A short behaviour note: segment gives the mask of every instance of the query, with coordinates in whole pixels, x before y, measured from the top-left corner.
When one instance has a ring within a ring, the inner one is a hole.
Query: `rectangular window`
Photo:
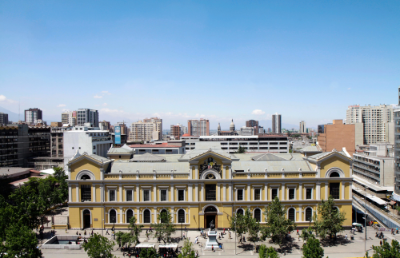
[[[274,200],[277,196],[278,198],[278,190],[279,189],[275,188],[271,190],[271,199]]]
[[[167,201],[167,190],[161,190],[161,201]]]
[[[210,185],[206,185],[205,187],[206,193],[206,201],[215,201],[216,199],[216,185],[214,184]]]
[[[261,189],[255,189],[254,194],[254,200],[261,200]]]
[[[81,201],[91,201],[91,185],[81,185]]]
[[[339,199],[340,197],[339,198],[339,193],[340,183],[330,183],[330,196],[331,194],[334,199]]]
[[[150,201],[150,190],[143,190],[143,201]]]
[[[133,191],[131,190],[127,190],[126,193],[126,201],[132,201],[133,199]]]
[[[291,200],[295,199],[295,189],[294,188],[290,188],[289,191],[289,200]]]
[[[238,189],[237,192],[237,200],[239,201],[243,200],[243,189]]]
[[[115,201],[116,196],[114,195],[116,195],[115,190],[109,190],[109,201]]]
[[[306,199],[312,199],[312,188],[306,188]]]
[[[185,200],[184,195],[185,191],[183,190],[178,190],[178,201],[184,201]]]

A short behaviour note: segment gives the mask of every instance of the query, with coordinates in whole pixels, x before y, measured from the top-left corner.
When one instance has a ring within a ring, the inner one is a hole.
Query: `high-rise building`
[[[200,120],[188,120],[188,134],[192,136],[209,136],[210,134],[209,120],[201,118]]]
[[[400,133],[400,106],[397,106],[394,110],[394,130],[396,135],[394,147],[395,168],[394,169],[395,174],[393,198],[400,202],[400,141],[399,137]]]
[[[180,128],[181,132],[181,135],[189,133],[188,132],[188,127],[186,126],[184,126],[180,124],[177,125],[179,125],[181,129]]]
[[[62,118],[61,119],[62,124],[64,125],[68,124],[70,126],[75,126],[76,124],[76,111],[66,111],[61,114]]]
[[[99,127],[99,114],[98,110],[92,109],[80,108],[82,109],[78,109],[77,114],[77,120],[76,124],[79,126],[84,126],[86,122],[87,123],[90,123],[92,127]]]
[[[306,123],[303,121],[300,122],[299,133],[306,133]]]
[[[111,127],[111,123],[108,121],[102,120],[104,121],[99,122],[99,126],[100,130],[107,130],[109,131]]]
[[[174,140],[179,140],[181,135],[181,126],[179,125],[171,125],[170,128],[170,136],[172,136],[176,139]]]
[[[161,140],[162,138],[162,119],[156,118],[152,118],[150,119],[145,119],[142,121],[140,121],[132,123],[130,132],[129,137],[130,141],[146,141]]]
[[[277,113],[273,115],[272,116],[272,133],[276,133],[280,134],[282,132],[281,129],[281,115]]]
[[[393,107],[389,105],[369,106],[351,105],[353,106],[349,106],[346,112],[346,123],[349,124],[363,123],[363,144],[369,145],[381,142],[385,142],[394,143],[394,138],[393,111]]]
[[[259,121],[255,120],[249,120],[247,121],[246,122],[246,127],[254,127],[254,130],[255,134],[259,134],[260,133],[259,128]]]
[[[356,146],[362,145],[362,137],[357,137],[357,135],[362,135],[362,128],[363,128],[361,123],[353,124],[344,124],[342,119],[338,120],[333,120],[333,124],[319,125],[318,145],[320,146],[323,152],[331,151],[334,149],[341,152],[344,147],[346,150],[351,156],[355,152]]]
[[[38,120],[42,120],[43,119],[42,114],[42,110],[37,108],[31,108],[27,110],[25,110],[25,122],[28,124],[33,125],[38,123]]]
[[[1,113],[0,111],[0,125],[7,125],[9,123],[8,118],[8,114],[6,113]]]

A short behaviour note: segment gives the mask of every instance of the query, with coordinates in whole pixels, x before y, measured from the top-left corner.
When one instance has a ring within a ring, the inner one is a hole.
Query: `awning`
[[[392,205],[392,206],[396,204],[396,202],[394,201],[390,201],[390,205]]]
[[[387,202],[386,202],[380,198],[375,196],[370,196],[372,195],[368,196],[367,197],[367,198],[375,202],[380,205],[387,205]]]
[[[164,245],[159,245],[159,248],[176,248],[179,246],[176,244],[168,244]]]
[[[396,201],[400,202],[400,195],[399,195],[395,193],[392,194],[392,199],[396,200]]]
[[[155,244],[151,244],[141,243],[137,245],[136,244],[135,248],[154,248]]]

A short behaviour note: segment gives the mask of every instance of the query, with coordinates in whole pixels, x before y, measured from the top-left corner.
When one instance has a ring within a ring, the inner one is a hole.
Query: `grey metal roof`
[[[117,148],[111,147],[108,152],[107,154],[131,154],[133,153],[133,149],[126,145],[126,144],[121,147]]]
[[[163,157],[149,153],[145,153],[145,154],[140,155],[136,155],[129,161],[136,162],[164,162],[166,161]]]
[[[343,151],[337,152],[338,151],[334,151],[330,152],[325,152],[313,155],[307,158],[310,160],[315,161],[316,161],[321,159],[333,153],[338,153],[344,156],[349,159],[350,159]]]
[[[250,168],[250,172],[265,172],[266,169],[268,173],[269,172],[280,172],[283,168],[285,172],[286,171],[299,171],[300,168],[302,172],[303,171],[312,171],[307,161],[303,160],[303,161],[296,160],[294,161],[260,161],[256,162],[252,161],[246,161],[232,162],[232,170],[242,170],[246,173]]]
[[[283,158],[275,155],[274,154],[266,153],[264,154],[260,154],[253,157],[252,156],[252,160],[257,161],[278,161],[287,160]]]
[[[238,160],[238,158],[233,154],[231,154],[223,150],[219,147],[215,147],[207,149],[196,149],[197,145],[197,141],[195,149],[189,151],[185,154],[184,154],[178,159],[181,161],[188,161],[191,159],[201,155],[209,151],[211,151],[215,153],[225,157],[232,160]]]
[[[28,173],[29,171],[35,169],[33,168],[12,167],[0,167],[0,175],[8,175],[12,176],[13,174],[24,173]]]
[[[118,171],[122,171],[122,173],[137,173],[138,170],[140,174],[145,173],[154,173],[154,169],[158,173],[171,173],[171,169],[175,171],[172,173],[189,173],[189,163],[185,162],[154,162],[150,163],[144,162],[124,162],[114,161],[114,162],[111,168],[111,173],[121,173]]]
[[[315,146],[308,146],[306,147],[301,149],[300,151],[301,153],[308,152],[322,152]]]
[[[90,154],[90,155],[85,153],[82,155],[86,155],[85,154],[90,157],[102,163],[108,162],[112,161],[110,159],[94,154]]]

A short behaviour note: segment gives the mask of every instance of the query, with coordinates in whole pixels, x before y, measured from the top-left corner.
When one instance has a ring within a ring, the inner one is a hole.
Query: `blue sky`
[[[272,113],[280,112],[284,124],[297,126],[302,119],[311,127],[345,117],[347,106],[355,104],[397,104],[397,89],[400,83],[400,1],[163,1],[0,1],[0,106],[18,113],[18,101],[22,109],[38,107],[44,110],[44,119],[48,121],[60,121],[62,109],[73,110],[83,107],[100,109],[100,118],[114,122],[124,120],[130,122],[155,115],[164,119],[164,129],[173,123],[186,124],[188,119],[202,117],[210,119],[213,130],[220,121],[223,128],[229,128],[230,118],[234,119],[237,128],[243,125],[245,120],[256,119],[268,128]]]

